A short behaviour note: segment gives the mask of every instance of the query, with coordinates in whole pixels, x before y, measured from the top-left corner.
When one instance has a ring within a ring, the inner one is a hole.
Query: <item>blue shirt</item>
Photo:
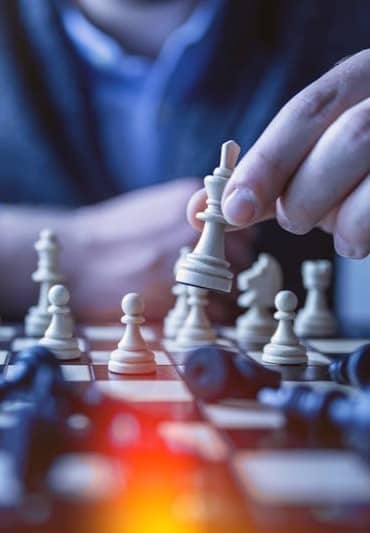
[[[166,90],[176,69],[176,82],[179,98],[186,93],[187,85],[202,72],[213,48],[217,31],[217,22],[222,16],[222,9],[225,0],[203,0],[195,9],[189,18],[168,37],[156,60],[127,54],[113,38],[107,35],[90,23],[77,8],[62,6],[62,18],[65,29],[73,45],[85,72],[100,139],[100,143],[106,167],[122,192],[150,185],[167,179],[159,155],[159,149],[165,142],[165,127],[159,127],[159,118],[166,114]]]

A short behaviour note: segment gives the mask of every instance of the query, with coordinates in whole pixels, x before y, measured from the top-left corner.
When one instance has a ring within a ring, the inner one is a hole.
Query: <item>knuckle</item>
[[[319,80],[299,93],[296,97],[295,105],[302,118],[308,120],[319,120],[325,118],[331,111],[338,99],[338,86],[326,86]]]

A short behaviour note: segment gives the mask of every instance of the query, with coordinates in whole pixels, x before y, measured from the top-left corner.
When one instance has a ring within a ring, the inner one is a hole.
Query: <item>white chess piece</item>
[[[188,296],[188,286],[176,282],[171,292],[176,296],[176,301],[174,306],[168,313],[164,320],[164,325],[163,332],[165,337],[171,339],[175,339],[179,330],[183,325],[189,313]],[[180,249],[180,256],[175,265],[174,272],[175,277],[180,264],[190,251],[189,247],[185,246]]]
[[[28,313],[25,318],[25,332],[27,336],[42,337],[50,323],[51,317],[50,313],[48,309],[49,305],[48,296],[49,291],[52,286],[62,281],[63,277],[59,270],[58,259],[60,247],[55,234],[51,230],[45,229],[40,232],[39,240],[34,244],[39,257],[37,270],[33,273],[32,278],[34,281],[40,283],[39,300],[37,305],[30,308]]]
[[[54,285],[49,292],[49,298],[50,304],[49,311],[51,314],[51,322],[39,344],[51,350],[59,360],[66,360],[77,359],[81,356],[77,339],[74,335],[74,322],[71,315],[70,309],[68,305],[70,297],[69,292],[65,286],[61,285]]]
[[[302,345],[294,332],[293,325],[295,314],[294,312],[298,303],[296,295],[290,291],[280,291],[275,298],[275,304],[277,311],[274,316],[279,322],[276,330],[269,343],[263,349],[263,362],[267,363],[285,365],[307,363],[306,348]]]
[[[329,310],[325,296],[325,292],[330,284],[332,273],[332,266],[329,260],[320,260],[316,261],[305,261],[302,265],[303,286],[308,290],[304,307],[298,312],[295,324],[295,331],[299,336],[310,337],[325,337],[335,335],[337,328],[337,324],[332,312]]]
[[[186,349],[205,344],[210,344],[216,342],[217,338],[216,332],[212,327],[208,318],[205,312],[205,307],[208,305],[207,290],[196,287],[189,287],[188,290],[189,293],[188,302],[190,309],[188,316],[182,328],[180,329],[176,338],[176,347]]]
[[[110,372],[122,374],[143,374],[154,373],[156,369],[155,357],[153,352],[149,348],[142,336],[140,329],[140,325],[144,323],[145,319],[143,315],[144,309],[144,303],[140,295],[136,293],[128,293],[122,300],[122,310],[124,315],[120,321],[126,325],[123,337],[119,343],[117,349],[111,353],[108,368]]]
[[[239,274],[238,279],[238,286],[239,290],[244,291],[238,298],[238,306],[248,308],[245,313],[238,317],[236,324],[236,332],[237,340],[242,344],[256,345],[260,346],[267,343],[276,329],[277,324],[272,315],[270,310],[273,306],[275,297],[282,287],[282,273],[280,265],[275,258],[268,254],[260,254],[257,261],[253,264],[251,268]]]
[[[222,144],[220,166],[214,170],[213,175],[206,176],[204,183],[207,194],[207,207],[205,211],[197,214],[197,218],[204,222],[202,234],[193,252],[188,254],[185,260],[181,263],[176,276],[177,282],[208,289],[231,292],[233,274],[229,270],[230,263],[225,258],[225,228],[227,224],[221,209],[221,201],[224,188],[234,169],[240,152],[240,146],[232,140]]]

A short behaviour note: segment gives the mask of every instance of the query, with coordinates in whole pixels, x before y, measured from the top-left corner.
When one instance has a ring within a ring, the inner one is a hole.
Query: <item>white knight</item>
[[[268,342],[271,336],[276,328],[277,324],[272,315],[271,309],[274,305],[274,301],[276,294],[282,289],[282,270],[277,260],[269,254],[260,254],[257,261],[247,270],[239,274],[238,279],[238,289],[243,292],[238,299],[238,305],[243,308],[247,308],[246,312],[238,317],[236,324],[237,338],[240,343],[262,345]]]

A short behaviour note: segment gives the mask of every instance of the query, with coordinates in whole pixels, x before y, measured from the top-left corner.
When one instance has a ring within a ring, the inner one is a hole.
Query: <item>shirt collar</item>
[[[172,32],[165,42],[157,59],[153,61],[145,57],[127,53],[118,42],[91,23],[79,10],[68,4],[61,3],[61,10],[62,20],[67,34],[82,57],[93,67],[102,71],[119,73],[126,77],[140,77],[146,74],[152,66],[165,61],[173,62],[180,58],[187,48],[195,43],[200,42],[210,28],[216,15],[226,0],[202,0],[190,16],[182,25]]]

